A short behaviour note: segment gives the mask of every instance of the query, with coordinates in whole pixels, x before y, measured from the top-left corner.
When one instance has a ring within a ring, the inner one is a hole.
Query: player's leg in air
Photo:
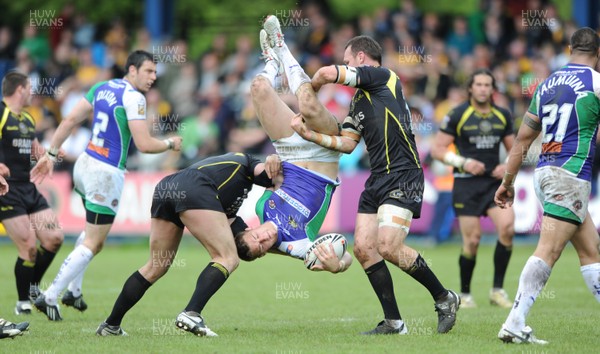
[[[261,48],[265,62],[265,69],[253,79],[251,89],[251,94],[254,106],[262,126],[269,136],[271,140],[275,140],[290,137],[294,132],[290,125],[294,113],[281,99],[275,90],[278,86],[277,81],[279,66],[279,60],[273,50],[269,45],[266,31],[261,29],[260,34]]]
[[[283,66],[288,82],[290,90],[295,94],[298,99],[300,112],[305,120],[308,128],[318,132],[330,135],[339,135],[339,128],[337,119],[327,110],[319,100],[311,84],[311,80],[293,56],[285,42],[279,21],[275,15],[269,15],[265,20],[263,26],[267,34],[269,42],[264,44],[261,34],[261,48],[264,53],[268,44],[273,50],[274,57],[276,63]],[[277,70],[281,73],[281,68]]]

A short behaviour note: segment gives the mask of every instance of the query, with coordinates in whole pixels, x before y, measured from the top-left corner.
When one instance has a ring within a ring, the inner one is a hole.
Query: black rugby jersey
[[[504,137],[513,134],[513,129],[512,118],[508,110],[492,105],[490,113],[486,114],[477,111],[468,101],[451,110],[444,118],[441,125],[440,130],[455,137],[456,153],[466,158],[473,158],[485,164],[485,171],[484,176],[490,176],[495,167],[500,163],[499,158],[499,149]],[[466,177],[471,176],[462,169],[454,168],[455,177]]]
[[[356,67],[358,80],[357,89],[350,107],[349,115],[343,123],[342,127],[364,138],[371,165],[370,169],[373,174],[387,174],[409,169],[421,168],[420,162],[414,136],[412,132],[410,111],[404,98],[400,81],[396,74],[390,70],[382,67],[362,66]]]
[[[5,178],[8,181],[16,181],[29,182],[30,178],[32,144],[35,138],[35,121],[28,113],[24,111],[19,115],[12,113],[3,100],[0,105],[0,142],[1,146],[0,157],[0,162],[6,165],[10,171],[10,177]]]
[[[234,217],[254,184],[268,188],[273,186],[272,181],[267,177],[265,172],[255,178],[254,173],[255,168],[261,161],[248,154],[240,153],[228,153],[228,154],[210,157],[200,161],[186,168],[185,170],[195,170],[212,180],[218,191],[218,197],[225,212],[228,217]]]

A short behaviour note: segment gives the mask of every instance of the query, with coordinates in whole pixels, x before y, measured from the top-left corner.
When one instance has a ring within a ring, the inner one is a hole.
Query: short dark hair
[[[349,40],[345,47],[346,50],[349,46],[353,55],[355,55],[359,52],[362,51],[370,58],[376,61],[381,65],[382,59],[382,49],[380,45],[372,38],[368,36],[363,35],[357,36]]]
[[[599,48],[600,48],[600,38],[596,32],[592,29],[588,27],[584,27],[575,31],[572,36],[570,40],[571,49],[573,53],[587,54],[592,56],[596,56]]]
[[[234,237],[235,242],[237,251],[238,252],[238,256],[241,260],[249,262],[255,260],[257,257],[250,252],[250,249],[243,237],[248,231],[241,231],[235,234]]]
[[[28,76],[20,72],[16,71],[12,71],[5,75],[2,81],[2,97],[8,97],[13,95],[19,86],[25,87],[27,84]]]
[[[152,54],[146,51],[142,50],[136,50],[129,55],[126,62],[125,68],[125,72],[128,73],[129,69],[129,68],[132,64],[136,69],[138,69],[142,66],[145,61],[150,61],[154,63],[155,62],[154,57]]]

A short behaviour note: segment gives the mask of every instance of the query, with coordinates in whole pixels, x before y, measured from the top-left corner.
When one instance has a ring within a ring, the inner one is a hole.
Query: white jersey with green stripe
[[[542,149],[537,167],[550,166],[560,167],[573,174],[580,179],[591,181],[592,160],[594,155],[597,130],[600,119],[600,74],[588,66],[570,63],[553,73],[537,87],[528,111],[540,118],[542,126]]]
[[[133,87],[126,79],[114,79],[98,83],[91,88],[85,97],[93,106],[93,115],[92,136],[85,152],[96,159],[123,170],[125,169],[128,152],[132,137],[128,124],[128,120],[146,120],[146,101],[144,95]]]

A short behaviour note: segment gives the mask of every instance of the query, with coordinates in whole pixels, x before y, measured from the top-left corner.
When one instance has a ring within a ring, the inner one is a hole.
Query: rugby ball
[[[336,233],[331,233],[318,237],[314,242],[308,249],[305,255],[304,263],[307,269],[311,269],[315,265],[320,265],[321,263],[313,251],[321,244],[326,244],[324,245],[332,244],[336,255],[340,261],[347,249],[347,241],[343,235]]]

